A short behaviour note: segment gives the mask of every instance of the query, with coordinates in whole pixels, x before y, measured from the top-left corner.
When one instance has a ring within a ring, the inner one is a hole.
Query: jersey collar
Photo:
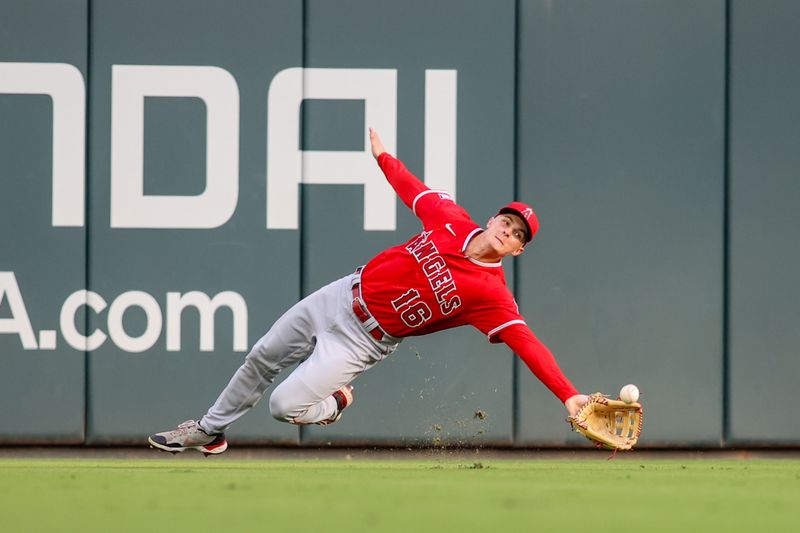
[[[465,253],[468,245],[472,238],[483,230],[479,227],[477,227],[474,229],[468,234],[463,243],[461,250],[462,253]]]
[[[498,262],[492,263],[482,262],[470,257],[466,256],[465,256],[469,261],[479,266],[485,267],[496,268],[502,267],[502,262]]]

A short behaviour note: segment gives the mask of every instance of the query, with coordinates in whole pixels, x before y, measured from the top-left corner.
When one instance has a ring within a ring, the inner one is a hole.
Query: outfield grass
[[[628,460],[579,459],[518,461],[498,459],[316,460],[232,460],[224,458],[157,460],[0,459],[0,528],[3,532],[32,531],[128,531],[153,532],[239,531],[378,532],[389,531],[592,532],[636,530],[642,531],[769,532],[798,531],[800,495],[800,461],[784,459],[756,460]]]

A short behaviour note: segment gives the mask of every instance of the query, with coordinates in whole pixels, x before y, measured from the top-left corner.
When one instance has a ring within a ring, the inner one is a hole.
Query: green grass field
[[[139,531],[143,532],[248,531],[371,532],[394,531],[493,531],[593,532],[631,530],[652,531],[765,531],[773,532],[798,531],[800,492],[800,461],[785,459],[669,460],[627,457],[623,460],[586,459],[532,460],[481,459],[315,460],[232,460],[224,457],[207,459],[181,457],[162,460],[0,459],[0,528],[3,532],[32,531]]]

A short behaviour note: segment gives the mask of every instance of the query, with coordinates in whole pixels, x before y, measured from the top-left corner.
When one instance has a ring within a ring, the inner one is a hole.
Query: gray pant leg
[[[275,419],[298,424],[311,424],[330,419],[337,414],[338,410],[332,395],[338,389],[350,383],[367,369],[385,357],[396,347],[396,343],[377,344],[365,331],[352,313],[352,295],[350,283],[340,284],[338,297],[326,299],[324,308],[317,310],[325,313],[328,321],[325,330],[320,329],[313,352],[275,389],[270,398],[270,412]]]
[[[327,293],[336,290],[331,288],[334,283],[320,289],[290,308],[254,346],[246,357],[244,363],[233,376],[214,404],[200,421],[200,426],[210,433],[223,431],[257,404],[278,373],[285,368],[306,358],[316,344],[317,330],[326,326],[317,316]]]
[[[279,420],[299,424],[311,424],[332,418],[337,412],[336,402],[331,396],[334,392],[352,381],[377,360],[370,343],[362,340],[361,346],[337,325],[329,330],[321,333],[312,354],[293,371],[272,393],[269,405],[272,416]]]

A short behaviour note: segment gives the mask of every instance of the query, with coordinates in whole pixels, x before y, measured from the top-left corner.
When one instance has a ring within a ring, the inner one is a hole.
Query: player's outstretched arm
[[[369,128],[369,135],[371,146],[373,156],[377,159],[382,153],[386,152],[385,148],[377,132],[373,128]]]
[[[561,371],[552,353],[533,333],[525,324],[515,324],[499,332],[497,338],[509,346],[513,352],[517,354],[542,383],[561,401],[572,417],[589,400],[588,396],[580,393]]]
[[[397,159],[387,152],[377,132],[373,129],[369,127],[369,134],[372,153],[390,184],[406,206],[413,210],[414,200],[423,192],[430,189],[406,168],[401,161]]]

